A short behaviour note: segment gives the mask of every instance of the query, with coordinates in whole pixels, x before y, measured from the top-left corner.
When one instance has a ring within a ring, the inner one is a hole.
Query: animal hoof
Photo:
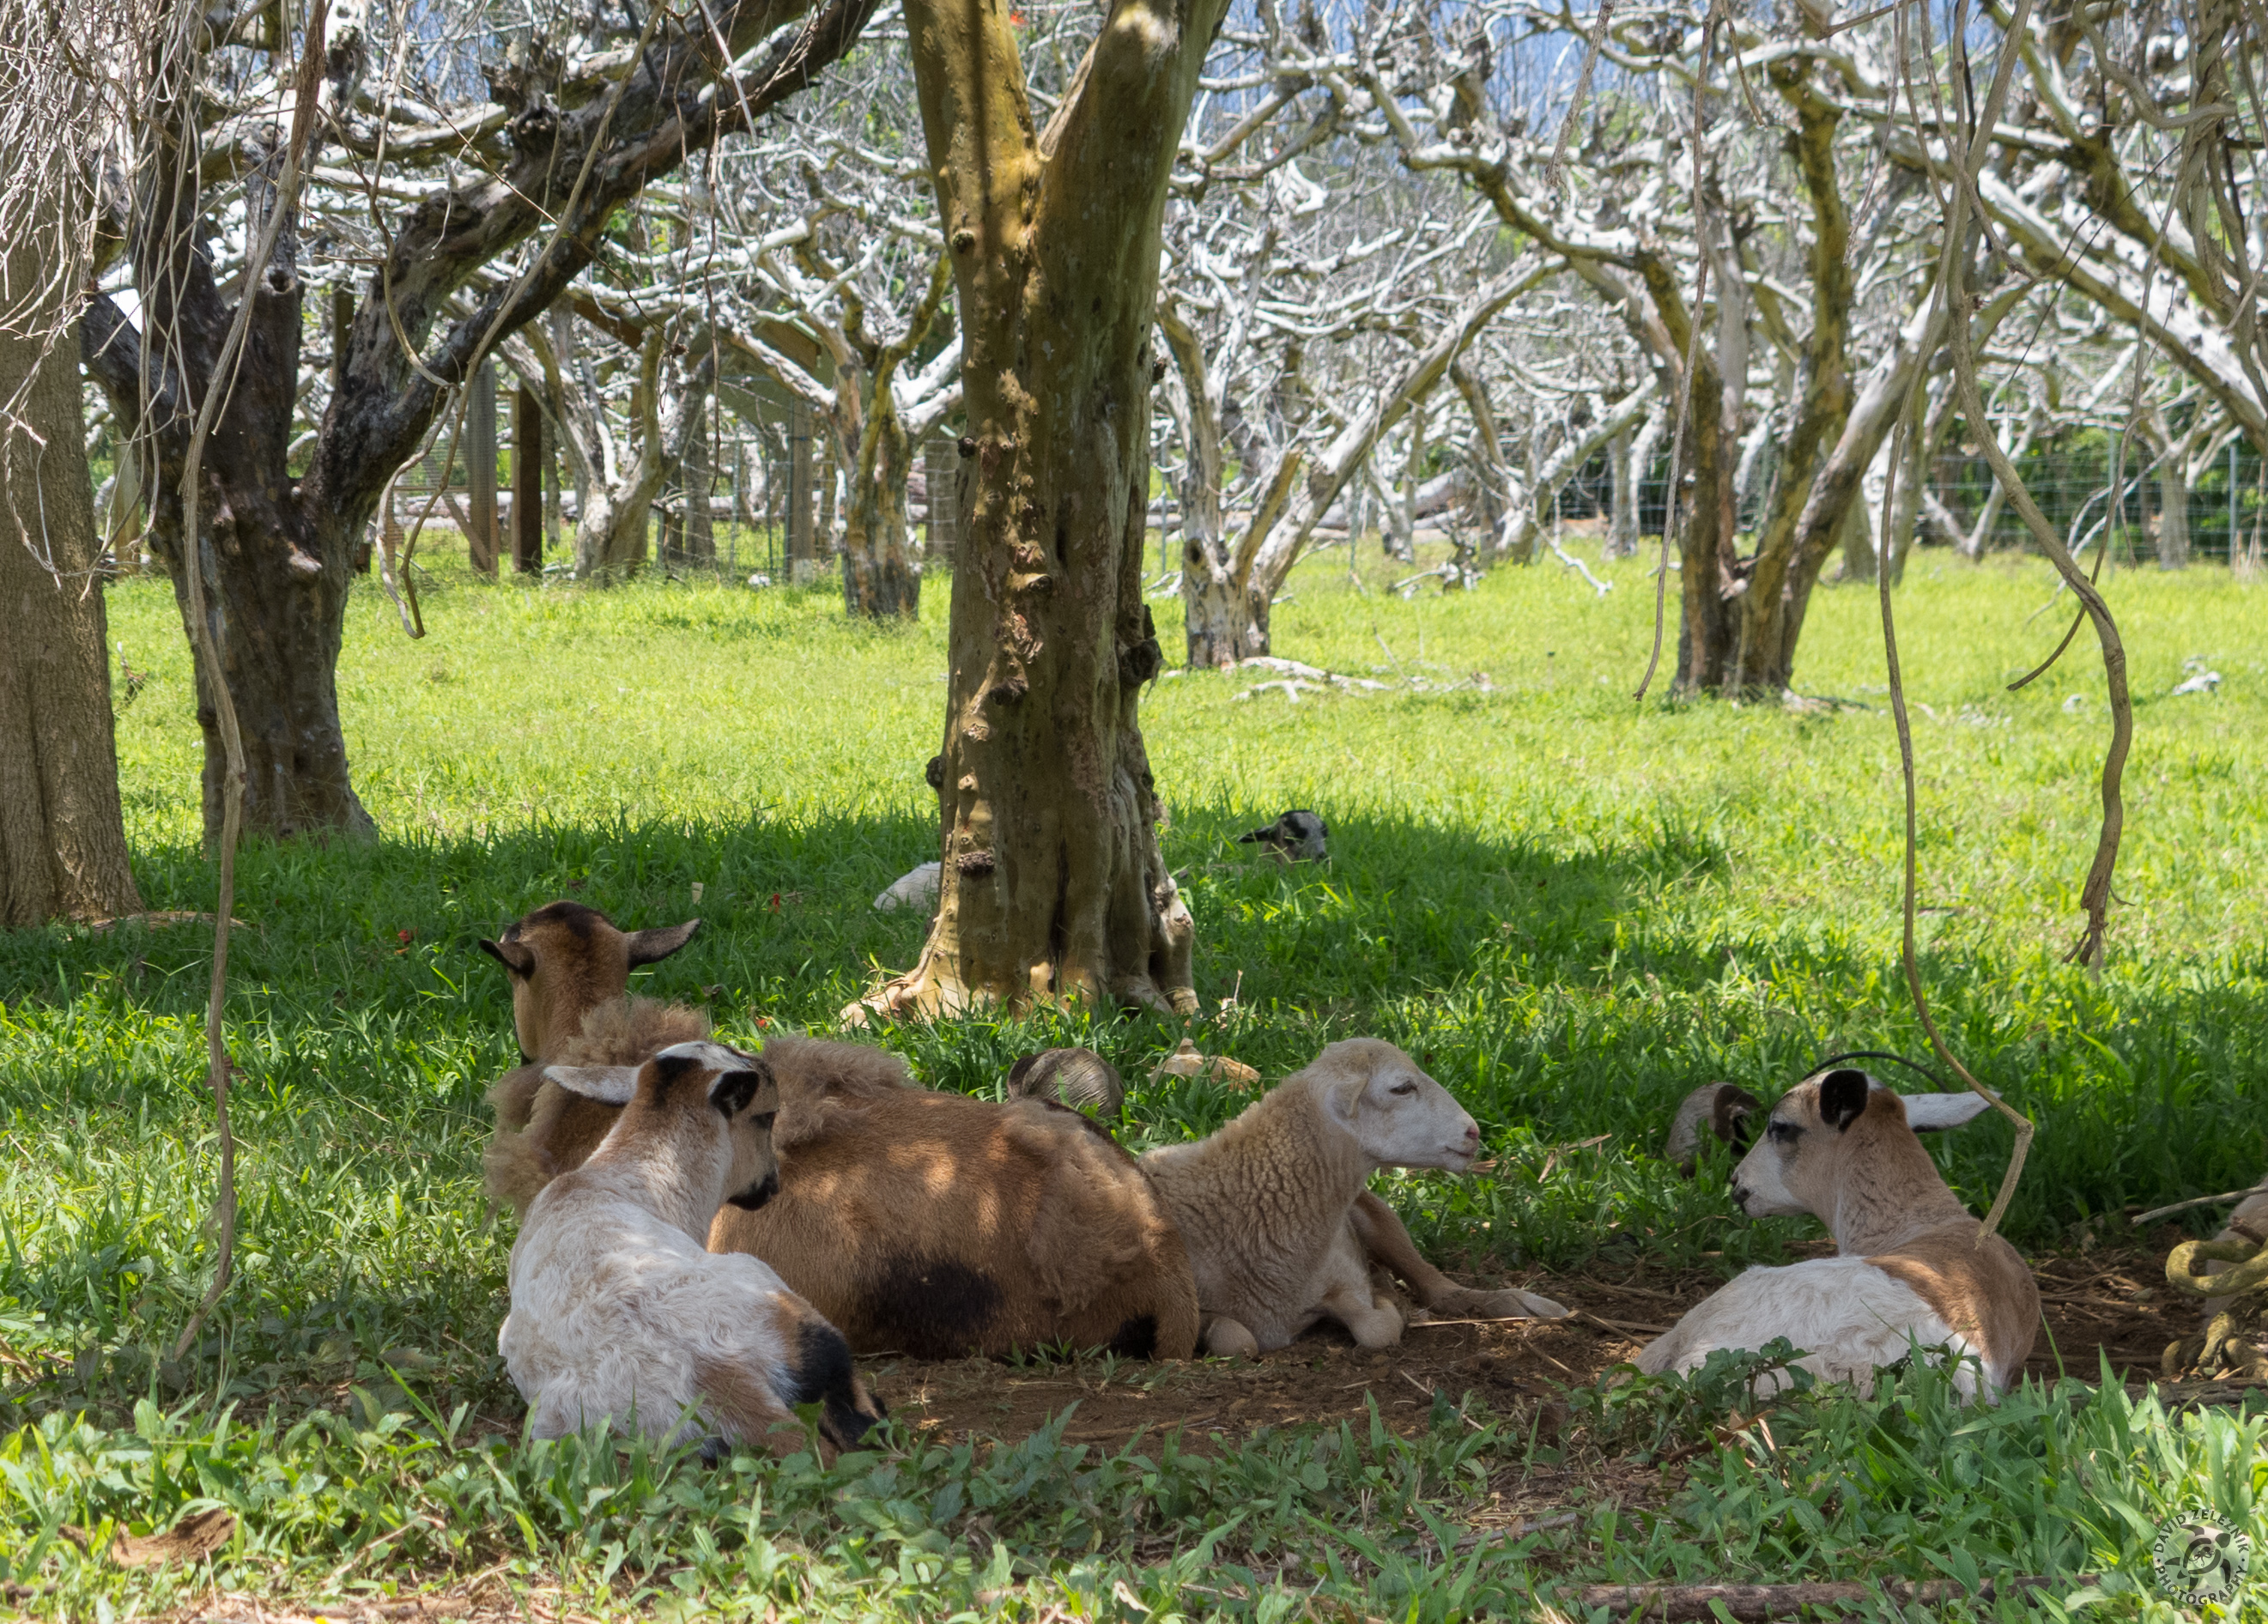
[[[1246,1326],[1233,1320],[1219,1319],[1206,1328],[1204,1338],[1205,1351],[1211,1356],[1236,1357],[1256,1357],[1260,1350],[1256,1337]]]
[[[1454,1311],[1462,1316],[1476,1319],[1557,1319],[1567,1317],[1572,1311],[1550,1298],[1513,1289],[1472,1292]],[[1447,1318],[1449,1310],[1437,1303],[1435,1311]]]

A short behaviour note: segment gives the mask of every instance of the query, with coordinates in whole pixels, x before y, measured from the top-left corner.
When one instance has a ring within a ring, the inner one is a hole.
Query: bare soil
[[[1576,1307],[1575,1316],[1561,1321],[1442,1321],[1412,1324],[1397,1348],[1366,1354],[1335,1327],[1318,1328],[1286,1348],[1250,1361],[1106,1362],[1092,1359],[1017,1367],[988,1361],[924,1362],[885,1356],[865,1361],[869,1380],[906,1425],[941,1443],[987,1437],[1019,1441],[1070,1410],[1064,1439],[1115,1450],[1141,1436],[1183,1427],[1182,1449],[1202,1452],[1238,1441],[1265,1426],[1366,1421],[1371,1402],[1393,1429],[1411,1433],[1429,1426],[1436,1390],[1455,1404],[1469,1393],[1498,1415],[1512,1415],[1551,1435],[1565,1411],[1557,1395],[1627,1359],[1714,1289],[1719,1277],[1704,1269],[1676,1273],[1640,1266],[1571,1278],[1530,1271],[1472,1283],[1521,1285]],[[2097,1379],[2106,1358],[2116,1378],[2133,1389],[2156,1378],[2165,1347],[2197,1327],[2197,1309],[2163,1286],[2160,1253],[2103,1251],[2034,1260],[2048,1325],[2026,1368],[2036,1377]],[[1827,1255],[1832,1243],[1819,1242],[1812,1254]]]

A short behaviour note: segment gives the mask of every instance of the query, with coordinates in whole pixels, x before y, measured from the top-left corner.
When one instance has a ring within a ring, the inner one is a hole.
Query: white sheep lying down
[[[1428,1306],[1479,1317],[1561,1317],[1568,1311],[1549,1299],[1517,1290],[1483,1292],[1455,1287],[1417,1256],[1389,1209],[1365,1189],[1369,1177],[1383,1165],[1464,1171],[1477,1153],[1480,1135],[1473,1119],[1403,1051],[1380,1040],[1336,1042],[1205,1141],[1152,1150],[1141,1159],[1188,1246],[1203,1321],[1202,1343],[1212,1354],[1246,1356],[1282,1347],[1323,1318],[1336,1319],[1366,1348],[1398,1342],[1404,1326],[1401,1309],[1372,1273],[1374,1254],[1418,1286]],[[1389,1225],[1395,1245],[1382,1251],[1381,1231]]]
[[[1998,1398],[2029,1357],[2041,1317],[2036,1284],[2019,1253],[1997,1234],[1978,1244],[1978,1224],[1945,1183],[1914,1131],[1950,1128],[1974,1118],[1987,1104],[1975,1093],[1898,1096],[1860,1071],[1845,1068],[1805,1080],[1774,1105],[1762,1136],[1735,1170],[1731,1190],[1749,1217],[1810,1213],[1829,1224],[1840,1255],[1780,1267],[1753,1267],[1712,1294],[1639,1354],[1638,1368],[1650,1373],[1694,1370],[1717,1348],[1755,1350],[1781,1337],[1806,1353],[1797,1363],[1817,1376],[1870,1391],[1874,1370],[1903,1361],[1915,1348],[1947,1348],[1958,1363],[1953,1379],[1963,1399]],[[1758,1385],[1778,1387],[1781,1378],[1768,1376]]]
[[[755,1257],[707,1253],[704,1239],[721,1204],[760,1207],[779,1187],[769,1133],[778,1088],[762,1059],[708,1040],[672,1045],[637,1067],[547,1067],[548,1081],[625,1108],[590,1159],[545,1186],[528,1208],[510,1259],[511,1307],[497,1341],[513,1382],[531,1406],[530,1434],[554,1438],[604,1422],[663,1441],[701,1437],[785,1448],[800,1440],[793,1407],[819,1404],[822,1436],[840,1448],[854,1444],[882,1412],[858,1379],[843,1337]]]

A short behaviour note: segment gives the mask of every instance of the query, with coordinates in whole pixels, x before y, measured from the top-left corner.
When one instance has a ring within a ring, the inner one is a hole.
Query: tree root
[[[2203,1333],[2169,1344],[2161,1358],[2161,1371],[2168,1379],[2240,1379],[2268,1383],[2268,1348],[2264,1348],[2260,1324],[2268,1312],[2268,1245],[2236,1238],[2186,1241],[2175,1247],[2166,1261],[2166,1281],[2177,1293],[2200,1299],[2228,1299],[2221,1310],[2213,1315]],[[2205,1275],[2198,1266],[2208,1260],[2227,1262],[2236,1266],[2220,1275]]]

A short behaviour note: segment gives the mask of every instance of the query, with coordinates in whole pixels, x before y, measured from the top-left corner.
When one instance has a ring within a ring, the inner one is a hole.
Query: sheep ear
[[[636,1093],[637,1069],[628,1067],[583,1067],[552,1065],[544,1068],[543,1077],[571,1091],[612,1106],[625,1106]]]
[[[517,941],[481,939],[477,944],[512,973],[525,977],[533,974],[536,961],[531,951]]]
[[[1973,1091],[1956,1093],[1933,1093],[1902,1097],[1909,1127],[1917,1133],[1946,1130],[1969,1122],[1989,1108],[1989,1102]]]
[[[629,964],[633,966],[652,964],[667,958],[683,947],[698,930],[701,922],[696,918],[675,926],[643,930],[630,934],[628,938]]]
[[[1822,1121],[1840,1131],[1845,1131],[1864,1113],[1873,1084],[1867,1075],[1856,1069],[1843,1069],[1829,1072],[1821,1081],[1817,1098]]]
[[[751,1067],[724,1071],[712,1079],[709,1091],[710,1102],[728,1119],[736,1116],[749,1106],[764,1086],[774,1082],[770,1068],[757,1059]]]
[[[1350,1127],[1353,1125],[1370,1080],[1368,1074],[1332,1080],[1324,1091],[1326,1108],[1335,1121]]]

